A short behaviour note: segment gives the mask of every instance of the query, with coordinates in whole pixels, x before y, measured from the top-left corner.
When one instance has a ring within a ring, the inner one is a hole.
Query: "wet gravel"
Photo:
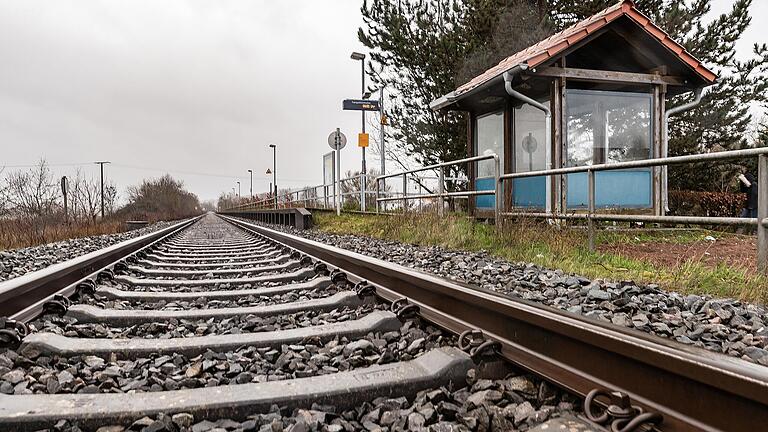
[[[107,309],[128,310],[147,310],[170,311],[217,309],[240,307],[249,307],[268,306],[325,298],[333,295],[341,290],[335,285],[331,285],[325,288],[293,291],[278,295],[247,295],[233,300],[211,299],[202,297],[192,300],[181,300],[171,301],[161,300],[157,301],[125,300],[112,299],[96,294],[92,296],[85,296],[79,302]]]
[[[359,319],[375,310],[388,310],[387,304],[377,304],[373,305],[364,305],[357,308],[346,307],[326,312],[311,310],[290,314],[265,317],[249,315],[220,319],[212,318],[205,320],[169,320],[168,322],[152,323],[123,327],[113,327],[98,323],[78,323],[76,319],[64,316],[48,315],[43,316],[30,323],[30,327],[33,332],[48,332],[70,337],[93,338],[130,338],[159,339],[180,338],[213,335],[236,334],[266,332],[310,327]]]
[[[433,246],[419,246],[361,236],[328,234],[315,230],[299,231],[280,226],[268,225],[272,228],[284,230],[314,240],[437,275],[447,279],[459,281],[501,293],[511,297],[525,299],[621,326],[635,329],[682,343],[741,358],[748,361],[768,366],[768,312],[764,306],[746,303],[733,299],[716,299],[709,296],[687,295],[665,290],[654,284],[643,285],[628,281],[614,281],[593,280],[555,270],[543,268],[530,263],[503,261],[484,252],[469,252],[450,250]]]
[[[190,358],[180,354],[151,356],[134,360],[104,359],[96,356],[50,357],[26,358],[11,350],[0,352],[0,393],[10,394],[67,393],[116,393],[172,390],[290,379],[328,374],[379,364],[410,360],[433,348],[455,344],[455,337],[430,326],[419,326],[416,321],[408,321],[397,331],[377,332],[358,339],[336,338],[324,344],[314,340],[292,345],[283,345],[280,349],[248,347],[226,352],[209,352]]]
[[[0,281],[12,279],[34,271],[42,269],[57,263],[63,262],[115,244],[124,241],[168,227],[176,222],[159,222],[146,227],[121,233],[71,239],[38,246],[0,251]]]
[[[268,413],[255,413],[244,419],[200,419],[188,413],[163,414],[153,417],[145,417],[125,425],[104,426],[99,432],[130,430],[135,431],[202,432],[215,431],[302,432],[405,431],[458,432],[481,431],[525,431],[549,419],[578,411],[579,402],[573,397],[531,376],[513,374],[499,380],[477,379],[475,370],[469,370],[466,382],[461,384],[459,389],[435,388],[421,391],[413,398],[400,397],[396,398],[379,397],[350,410],[338,410],[332,406],[314,405],[289,412],[274,405]],[[77,432],[82,430],[75,424],[62,421],[48,431]]]

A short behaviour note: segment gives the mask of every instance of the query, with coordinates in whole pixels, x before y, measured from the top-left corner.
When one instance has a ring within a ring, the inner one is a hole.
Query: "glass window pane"
[[[627,161],[650,158],[651,153],[652,101],[650,93],[611,92],[568,89],[566,97],[567,111],[567,166],[578,166]]]
[[[547,152],[545,138],[546,140],[546,117],[544,112],[528,104],[525,104],[520,107],[515,109],[514,115],[515,153],[515,172],[526,172],[546,169],[546,158]]]
[[[503,113],[502,111],[476,118],[476,155],[478,156],[495,153],[500,159],[501,172],[504,168],[503,137],[504,132],[503,123]],[[477,178],[490,177],[494,177],[494,162],[490,160],[478,162]]]

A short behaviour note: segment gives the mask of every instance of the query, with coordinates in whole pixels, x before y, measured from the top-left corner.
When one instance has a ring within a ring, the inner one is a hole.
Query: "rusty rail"
[[[116,244],[64,262],[5,281],[0,283],[0,316],[9,316],[15,319],[26,320],[39,314],[42,310],[43,303],[55,294],[70,295],[74,292],[74,287],[82,281],[91,277],[126,256],[165,238],[187,227],[200,217],[194,217],[178,223],[164,229]]]
[[[508,298],[488,290],[465,286],[408,268],[260,226],[225,217],[231,223],[260,234],[325,261],[328,265],[345,269],[353,281],[364,279],[374,284],[378,294],[388,300],[403,298],[418,306],[425,318],[453,332],[478,329],[501,344],[501,354],[507,359],[575,393],[586,396],[599,387],[626,393],[646,411],[659,413],[664,417],[660,429],[666,431],[753,431],[768,423],[768,368],[707,351],[522,300]]]

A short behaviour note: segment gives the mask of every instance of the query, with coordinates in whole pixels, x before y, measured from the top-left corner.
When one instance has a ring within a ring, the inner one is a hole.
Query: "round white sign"
[[[328,143],[331,149],[337,150],[343,149],[346,145],[347,139],[345,135],[339,131],[333,131],[328,138]]]

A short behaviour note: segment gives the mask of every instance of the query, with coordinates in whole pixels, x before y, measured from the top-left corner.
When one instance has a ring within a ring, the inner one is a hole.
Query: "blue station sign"
[[[380,109],[379,100],[351,99],[347,99],[343,101],[343,110],[349,110],[372,111],[379,111]]]

